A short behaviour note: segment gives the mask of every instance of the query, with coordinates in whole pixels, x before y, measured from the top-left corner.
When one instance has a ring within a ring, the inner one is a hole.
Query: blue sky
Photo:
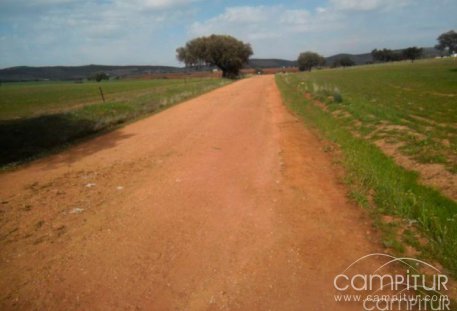
[[[313,50],[327,56],[341,52],[356,53],[368,52],[375,48],[401,48],[409,46],[435,46],[437,36],[443,32],[457,28],[457,0],[293,0],[287,1],[257,0],[253,1],[197,0],[0,0],[0,68],[22,65],[40,66],[45,65],[126,64],[177,65],[175,49],[194,37],[214,33],[232,35],[251,44],[255,53],[254,57],[295,59],[301,51]]]

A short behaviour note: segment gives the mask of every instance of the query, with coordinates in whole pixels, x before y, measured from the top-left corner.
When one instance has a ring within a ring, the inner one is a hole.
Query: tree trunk
[[[222,71],[222,77],[225,78],[231,79],[235,79],[239,76],[239,72],[236,72],[225,69],[221,69]]]

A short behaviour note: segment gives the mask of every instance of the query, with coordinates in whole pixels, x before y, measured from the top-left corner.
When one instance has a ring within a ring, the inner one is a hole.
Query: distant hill
[[[433,47],[429,47],[427,48],[423,48],[423,57],[426,58],[432,58],[440,56],[443,56],[443,51],[437,50],[437,49]]]
[[[297,62],[295,61],[279,59],[250,59],[248,66],[252,68],[267,68],[290,67],[297,67]],[[373,58],[370,51],[370,53],[358,54],[354,54],[342,53],[331,56],[325,58],[327,65],[332,65],[336,59],[348,56],[356,65],[360,65],[367,64],[373,62]],[[442,52],[432,47],[423,48],[423,58],[431,58],[442,55]],[[393,51],[397,52],[401,52],[401,48]]]
[[[297,67],[297,61],[278,59],[254,59],[249,60],[248,67],[253,68],[271,68],[292,67]],[[350,54],[339,54],[328,57],[325,58],[328,65],[331,65],[336,60],[344,56],[350,57],[355,63],[357,65],[365,64],[370,62],[373,60],[370,52],[365,54],[356,54],[358,55]]]
[[[85,66],[62,66],[40,67],[29,67],[25,66],[8,68],[0,70],[0,81],[8,82],[23,81],[61,80],[81,80],[93,75],[98,72],[104,72],[113,77],[140,77],[148,74],[167,73],[177,73],[191,71],[198,71],[211,70],[211,67],[193,68],[189,68],[165,66],[113,66],[91,65]],[[247,68],[272,68],[293,67],[297,67],[297,62],[293,60],[275,59],[262,59],[254,58],[249,60]],[[327,65],[332,65],[335,60],[344,56],[350,57],[356,65],[360,65],[369,63],[373,61],[371,53],[363,54],[338,54],[326,58]],[[433,48],[424,48],[424,57],[429,58],[440,56],[442,52]]]
[[[258,59],[254,58],[249,60],[248,67],[253,68],[271,68],[292,67],[296,67],[298,62],[294,61],[279,59]]]
[[[343,54],[339,54],[331,56],[326,58],[326,63],[327,65],[331,65],[337,60],[343,57],[348,57],[357,65],[361,65],[373,62],[373,58],[371,54],[372,53],[358,54],[351,54],[341,53]]]
[[[30,81],[53,80],[78,80],[85,79],[98,72],[104,72],[111,76],[118,77],[128,77],[141,76],[152,73],[173,73],[183,71],[183,68],[164,66],[115,66],[93,65],[88,65],[86,66],[63,66],[41,67],[29,67],[25,66],[8,68],[0,70],[0,81]]]
[[[351,60],[353,60],[356,65],[360,65],[367,64],[373,62],[373,58],[370,51],[370,53],[360,54],[339,54],[331,56],[326,58],[326,62],[328,66],[333,64],[335,60],[339,59],[339,58],[348,56]],[[433,47],[425,47],[427,48],[423,48],[423,58],[432,58],[443,55],[442,54],[442,52],[438,50]],[[398,50],[394,50],[394,52],[401,53],[403,49],[396,49]]]

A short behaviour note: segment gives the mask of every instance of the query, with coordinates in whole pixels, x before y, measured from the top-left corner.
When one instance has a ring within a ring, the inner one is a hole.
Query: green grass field
[[[122,123],[127,122],[160,110],[182,101],[229,83],[228,80],[204,78],[193,79],[131,80],[112,81],[99,83],[91,82],[85,83],[57,82],[17,83],[5,83],[0,86],[0,150],[0,167],[7,168],[11,166],[47,153],[76,140],[115,127]],[[103,90],[106,102],[102,101],[99,90],[99,86]]]
[[[102,103],[99,87],[101,87],[104,93],[107,102],[134,102],[140,98],[144,100],[151,99],[160,100],[170,96],[174,93],[191,92],[202,88],[209,87],[221,81],[211,79],[159,79],[155,80],[131,80],[105,81],[100,83],[94,82],[79,83],[67,82],[40,82],[18,83],[9,83],[3,84],[0,88],[0,120],[6,120],[16,118],[21,118],[66,111],[91,104],[98,104]]]
[[[341,160],[347,171],[346,181],[351,189],[351,197],[369,210],[383,234],[384,245],[399,253],[405,253],[410,246],[416,249],[418,257],[437,259],[455,276],[457,275],[457,203],[443,196],[439,191],[421,184],[418,173],[407,170],[400,166],[377,146],[376,142],[384,140],[398,147],[402,153],[421,163],[441,163],[448,172],[456,174],[457,153],[457,61],[453,59],[419,61],[413,64],[405,62],[340,69],[314,71],[309,73],[278,75],[277,82],[287,106],[325,137],[338,145],[342,152]],[[315,104],[314,99],[319,99],[322,104]]]
[[[329,110],[344,112],[339,114],[341,119],[345,119],[347,126],[364,137],[374,142],[384,138],[390,143],[396,143],[403,154],[421,163],[439,163],[444,165],[449,172],[457,173],[457,59],[445,59],[420,61],[415,63],[404,62],[333,70],[321,70],[300,77],[302,89],[316,95],[322,100],[328,102]],[[334,104],[326,99],[329,95],[333,97],[335,92],[340,93],[342,100],[342,104]]]

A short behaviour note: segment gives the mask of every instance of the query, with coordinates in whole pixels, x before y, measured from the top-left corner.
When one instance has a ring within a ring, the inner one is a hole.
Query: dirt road
[[[1,220],[0,291],[0,309],[75,310],[338,310],[361,310],[360,306],[348,306],[334,303],[333,278],[354,260],[373,251],[369,222],[360,209],[347,201],[344,187],[338,181],[334,165],[322,142],[285,110],[272,75],[240,81],[55,155],[35,162],[14,172],[0,175]]]

